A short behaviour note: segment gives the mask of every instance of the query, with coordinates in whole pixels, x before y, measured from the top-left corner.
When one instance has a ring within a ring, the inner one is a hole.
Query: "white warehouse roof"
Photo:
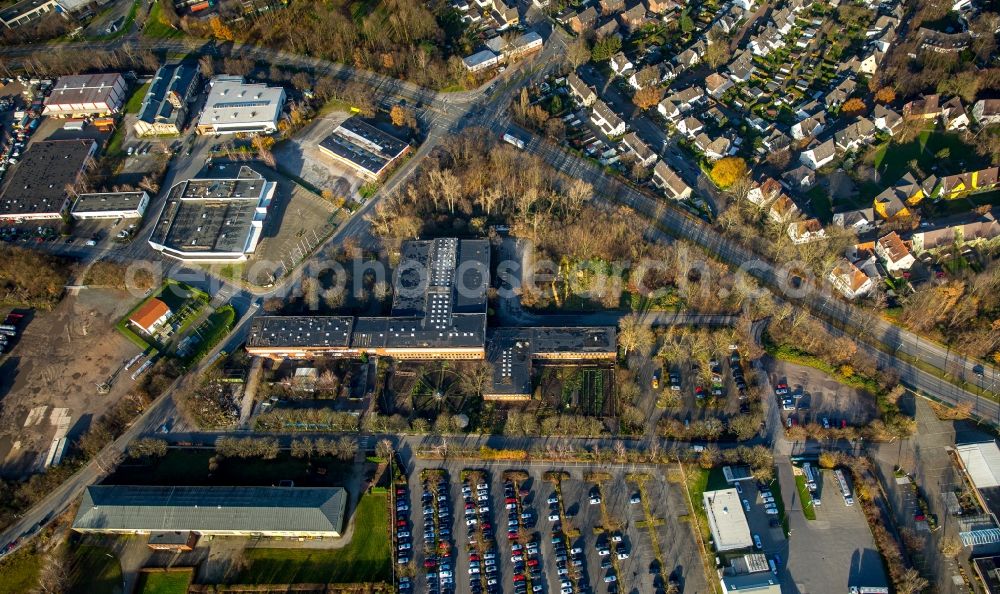
[[[1000,449],[994,441],[982,443],[959,445],[954,448],[960,457],[964,466],[976,488],[981,490],[993,487],[1000,487]]]
[[[199,127],[212,127],[217,129],[238,128],[245,126],[264,125],[273,129],[277,125],[285,99],[284,89],[280,87],[269,87],[264,84],[248,84],[238,78],[228,77],[218,77],[213,79],[210,92],[203,111],[198,123]]]
[[[753,547],[753,543],[747,521],[738,492],[733,488],[704,492],[703,501],[715,544],[716,550],[721,552]]]

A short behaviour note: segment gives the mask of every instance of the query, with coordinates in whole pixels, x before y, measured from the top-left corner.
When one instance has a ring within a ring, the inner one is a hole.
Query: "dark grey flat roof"
[[[7,183],[0,198],[0,215],[38,214],[58,212],[67,199],[66,185],[76,183],[90,156],[96,149],[96,144],[91,140],[61,140],[36,142],[29,147],[7,177]]]
[[[257,214],[256,210],[265,191],[267,181],[247,166],[242,166],[238,178],[220,179],[195,179],[179,182],[171,188],[162,211],[151,236],[150,241],[178,252],[228,252],[242,251],[252,231],[252,224]]]
[[[499,328],[490,330],[488,337],[486,359],[493,369],[491,385],[485,392],[492,395],[525,395],[531,393],[531,350],[529,341],[525,340],[528,329],[512,328]]]
[[[46,4],[50,0],[21,0],[0,12],[0,19],[7,21],[11,20],[25,13],[35,9],[42,5]]]
[[[353,318],[349,316],[261,316],[253,320],[247,343],[247,347],[348,347],[353,325]]]
[[[108,73],[104,74],[72,75],[59,77],[56,82],[51,93],[44,102],[46,106],[86,103],[100,103],[105,102],[112,106],[115,102],[114,94],[118,85],[122,87],[119,91],[124,91],[124,81],[122,75],[117,73]]]
[[[73,205],[72,212],[96,212],[136,210],[145,192],[111,192],[80,194]]]
[[[356,318],[350,346],[359,349],[374,348],[401,349],[416,348],[469,348],[482,347],[485,342],[486,314],[457,314],[452,317],[450,326],[443,328],[427,327],[426,318],[382,317]]]
[[[329,532],[339,534],[342,528],[346,503],[346,492],[341,488],[305,488],[228,486],[218,487],[96,485],[87,488],[72,527],[79,531],[108,530],[130,531],[135,530],[151,531],[190,530],[202,532],[232,531],[247,532]]]
[[[405,142],[392,136],[354,116],[346,120],[328,136],[319,143],[320,148],[340,157],[376,176],[385,168],[387,164],[399,156],[409,146]]]

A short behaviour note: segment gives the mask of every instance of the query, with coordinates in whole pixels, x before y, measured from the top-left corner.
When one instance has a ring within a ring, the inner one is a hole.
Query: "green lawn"
[[[812,210],[821,223],[825,224],[829,224],[832,219],[832,205],[829,193],[823,187],[817,186],[808,191],[806,195],[809,199]]]
[[[808,520],[816,520],[815,508],[812,502],[812,497],[808,490],[806,483],[805,477],[801,475],[796,475],[795,480],[796,486],[801,503],[804,516]]]
[[[193,575],[193,569],[185,570],[153,571],[145,571],[141,573],[136,591],[139,594],[186,594]]]
[[[164,23],[161,19],[161,6],[159,0],[153,3],[146,21],[143,31],[143,36],[164,39],[181,37],[185,34],[183,32],[172,28]]]
[[[940,176],[988,166],[988,159],[978,156],[974,149],[963,141],[958,133],[924,130],[913,140],[904,144],[888,143],[877,151],[874,163],[876,168],[880,173],[885,184],[894,183],[908,171],[910,161],[916,160],[918,165],[927,175],[932,172],[931,167],[937,166],[936,173]],[[948,154],[938,156],[943,150]]]
[[[703,495],[706,491],[710,491],[729,488],[721,468],[704,469],[694,465],[685,466],[688,490],[698,523],[704,542],[708,543],[712,539],[706,512],[703,503]]]
[[[208,317],[195,331],[201,340],[198,344],[185,359],[185,363],[189,365],[197,362],[223,339],[232,329],[236,316],[235,311],[230,304],[219,308]]]
[[[363,496],[356,511],[355,530],[350,543],[341,549],[328,550],[318,549],[250,549],[244,553],[248,566],[236,579],[237,583],[255,584],[390,582],[392,578],[391,566],[392,558],[388,529],[389,517],[386,496],[369,493]]]
[[[778,513],[778,518],[787,539],[789,533],[789,523],[785,511],[785,507],[781,490],[780,483],[775,477],[769,486],[771,490]],[[774,476],[777,477],[777,471],[775,468]]]
[[[69,552],[70,560],[71,585],[68,594],[87,594],[98,592],[113,594],[122,592],[123,580],[120,562],[110,549],[104,547],[85,545],[80,545]]]
[[[130,97],[126,103],[124,109],[125,113],[132,114],[137,114],[141,108],[144,97],[149,88],[151,83],[145,83],[134,90]]]
[[[31,546],[27,546],[0,561],[0,594],[26,594],[37,591],[38,582],[42,561],[41,555],[33,551]]]
[[[351,462],[345,463],[329,457],[314,457],[310,460],[294,458],[287,452],[283,452],[274,460],[252,459],[229,459],[220,461],[217,470],[209,472],[209,461],[216,453],[210,449],[185,449],[181,450],[170,450],[167,455],[149,463],[139,464],[129,460],[118,467],[114,473],[104,481],[108,484],[221,486],[229,485],[250,486],[272,486],[283,480],[293,480],[297,486],[329,487],[343,486],[352,466]]]

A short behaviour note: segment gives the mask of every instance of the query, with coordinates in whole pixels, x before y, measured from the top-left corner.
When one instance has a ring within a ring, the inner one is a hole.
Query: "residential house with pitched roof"
[[[718,73],[710,73],[705,79],[705,89],[709,95],[717,99],[721,98],[725,92],[734,86],[734,83],[726,77]]]
[[[1000,99],[981,99],[973,104],[972,113],[977,123],[981,125],[991,125],[1000,123]]]
[[[824,131],[826,122],[826,110],[821,110],[799,121],[791,126],[790,131],[793,139],[800,140],[817,136]]]
[[[637,90],[656,85],[660,83],[662,79],[659,66],[655,65],[649,65],[631,74],[628,79],[629,85]]]
[[[878,222],[875,217],[873,208],[867,208],[835,213],[833,214],[832,223],[839,227],[852,230],[858,234],[866,233],[874,230],[878,227]]]
[[[621,76],[625,74],[625,73],[634,69],[634,65],[623,52],[619,52],[611,57],[609,64],[612,71],[617,75]]]
[[[692,190],[664,161],[660,161],[654,166],[652,180],[653,185],[663,191],[667,197],[676,200],[685,200],[691,197]]]
[[[1000,167],[991,167],[980,170],[960,173],[941,177],[933,191],[934,198],[951,199],[963,197],[970,194],[992,190],[998,187],[1000,172]]]
[[[900,129],[903,123],[903,119],[901,115],[884,105],[879,104],[875,106],[872,114],[874,126],[892,136]]]
[[[589,107],[596,101],[597,97],[595,91],[584,82],[575,72],[570,72],[567,77],[567,81],[570,92],[573,98],[582,105]]]
[[[909,208],[919,203],[925,196],[923,188],[911,172],[908,172],[891,186],[885,189],[874,198],[873,205],[874,210],[881,219],[892,220],[910,217],[911,213]]]
[[[814,185],[817,180],[816,172],[809,167],[803,164],[798,166],[783,173],[781,177],[791,188],[799,190],[806,190]]]
[[[837,290],[849,300],[854,300],[870,292],[874,286],[874,281],[849,260],[841,257],[835,264],[828,278],[832,285]]]
[[[875,253],[883,262],[886,268],[889,272],[906,271],[916,262],[909,245],[894,231],[878,239],[875,245]]]
[[[799,214],[800,210],[793,200],[787,194],[781,193],[779,197],[772,202],[768,212],[771,219],[778,223],[786,223]]]
[[[574,32],[579,35],[593,28],[597,20],[598,12],[593,6],[588,6],[587,8],[573,15],[568,19],[567,23]]]
[[[964,130],[968,128],[970,121],[960,97],[955,96],[944,103],[941,108],[942,118],[942,122],[947,130]]]
[[[905,104],[903,108],[903,116],[907,119],[913,119],[932,120],[937,118],[941,115],[940,98],[940,94],[934,94],[930,95],[925,95],[918,99],[913,100]]]
[[[874,123],[870,120],[862,116],[844,128],[834,133],[836,147],[843,152],[850,152],[867,145],[874,139],[876,129]]]
[[[656,154],[649,147],[649,146],[638,137],[635,132],[630,132],[623,137],[621,143],[627,150],[632,155],[636,158],[636,161],[644,167],[648,167],[654,164],[657,158]]]
[[[608,136],[620,136],[626,132],[626,123],[601,100],[597,99],[593,104],[590,118],[592,123],[599,127],[604,134]]]
[[[934,252],[957,245],[966,246],[975,246],[987,243],[996,243],[1000,236],[1000,223],[997,219],[1000,214],[1000,209],[995,209],[984,214],[974,213],[966,213],[944,220],[931,222],[932,228],[922,228],[912,234],[911,240],[913,252],[920,254],[924,252]]]
[[[800,163],[815,170],[820,168],[833,161],[836,155],[835,143],[833,139],[829,139],[822,143],[815,142],[806,150],[800,154]]]
[[[700,120],[692,116],[686,117],[678,123],[677,128],[679,132],[693,139],[696,135],[702,131],[704,127]]]
[[[802,221],[798,221],[790,223],[787,229],[787,234],[794,244],[799,245],[825,239],[826,237],[825,230],[818,219],[812,218]]]
[[[637,30],[647,22],[647,12],[645,7],[642,3],[638,3],[618,15],[619,23],[624,29],[631,33]]]
[[[752,203],[758,206],[763,206],[781,195],[782,189],[781,183],[771,177],[767,177],[759,182],[754,182],[747,194],[747,199]]]

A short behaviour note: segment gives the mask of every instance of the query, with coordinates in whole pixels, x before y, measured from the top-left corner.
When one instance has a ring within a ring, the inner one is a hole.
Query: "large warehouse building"
[[[182,62],[162,65],[158,70],[145,95],[134,125],[135,133],[140,136],[154,135],[181,134],[186,121],[190,103],[194,99],[200,78],[198,64],[193,62]]]
[[[87,488],[73,523],[73,529],[82,533],[117,534],[150,534],[170,531],[193,532],[200,535],[322,538],[342,536],[347,495],[343,488],[249,487],[237,486],[213,487],[95,485]]]
[[[359,356],[366,353],[413,359],[454,359],[487,360],[494,369],[493,381],[484,392],[484,398],[496,400],[525,400],[531,397],[530,382],[532,361],[551,360],[570,362],[613,360],[617,351],[615,327],[541,328],[498,329],[486,334],[487,289],[489,285],[489,245],[486,240],[433,239],[403,243],[401,259],[393,280],[394,293],[391,315],[383,317],[319,316],[262,316],[254,319],[246,345],[250,354],[278,359],[326,356]]]
[[[50,95],[45,100],[43,114],[56,117],[79,117],[108,115],[118,113],[127,98],[127,83],[122,75],[115,73],[106,74],[76,75],[58,77]]]
[[[264,221],[277,184],[268,181],[248,166],[241,166],[237,177],[221,179],[193,179],[180,182],[171,188],[149,240],[151,246],[164,254],[184,261],[215,262],[243,261],[254,252],[262,234]]]
[[[69,187],[76,187],[97,150],[97,144],[91,140],[38,141],[30,146],[8,176],[0,198],[0,220],[49,220],[60,219],[68,207],[70,198]]]
[[[286,97],[284,89],[280,87],[269,87],[264,84],[245,84],[243,77],[225,76],[217,76],[211,80],[209,94],[197,125],[198,133],[232,134],[239,133],[272,133],[276,131]]]

